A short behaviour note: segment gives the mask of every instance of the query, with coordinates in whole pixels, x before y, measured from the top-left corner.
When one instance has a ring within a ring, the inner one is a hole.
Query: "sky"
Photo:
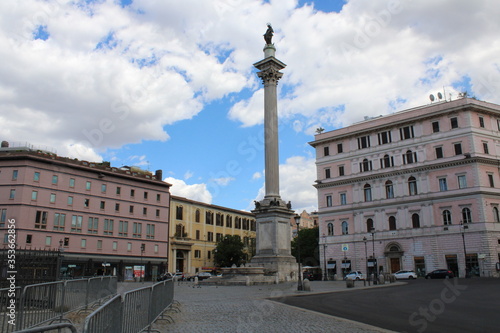
[[[294,210],[311,212],[317,209],[315,153],[310,144],[318,127],[330,131],[363,120],[365,116],[383,115],[430,103],[429,95],[441,92],[448,101],[466,90],[471,97],[500,104],[500,19],[500,2],[493,0],[314,0],[25,0],[0,2],[0,139],[16,144],[27,143],[54,151],[59,155],[91,161],[110,161],[114,167],[137,166],[150,171],[163,170],[164,180],[172,184],[171,193],[194,200],[241,210],[253,210],[253,201],[263,199],[264,193],[263,88],[253,64],[263,59],[264,35],[268,21],[273,26],[276,57],[287,65],[278,86],[280,193],[283,200],[291,202]]]

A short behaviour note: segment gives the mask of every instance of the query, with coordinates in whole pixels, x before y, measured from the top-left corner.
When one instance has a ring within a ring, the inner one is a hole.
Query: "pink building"
[[[373,273],[397,271],[401,269],[412,270],[422,275],[435,269],[448,268],[461,278],[467,274],[479,276],[498,276],[498,263],[500,259],[500,176],[500,106],[467,98],[437,103],[369,119],[344,128],[316,135],[311,145],[316,149],[317,180],[315,186],[318,190],[321,261],[331,279],[335,273],[340,276],[351,270]]]
[[[62,252],[61,274],[65,276],[116,275],[123,280],[133,279],[134,269],[137,276],[141,271],[141,267],[145,267],[145,279],[153,279],[167,268],[170,192],[170,184],[163,182],[160,169],[154,174],[135,168],[115,168],[106,163],[96,163],[61,157],[49,152],[28,147],[11,147],[3,141],[0,150],[0,229],[4,249],[8,244],[7,228],[9,220],[15,220],[17,247],[21,249],[56,249]]]

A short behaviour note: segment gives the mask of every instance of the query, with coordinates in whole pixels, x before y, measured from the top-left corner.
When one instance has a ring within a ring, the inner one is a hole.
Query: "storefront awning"
[[[352,264],[348,263],[342,263],[342,268],[350,268],[350,265]]]

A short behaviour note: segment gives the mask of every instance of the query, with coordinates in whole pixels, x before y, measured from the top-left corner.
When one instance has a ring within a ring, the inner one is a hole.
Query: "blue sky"
[[[428,96],[446,90],[446,97],[454,99],[462,90],[482,100],[500,103],[500,80],[498,58],[500,47],[498,40],[500,4],[492,0],[391,1],[281,0],[162,0],[27,0],[20,2],[4,1],[0,3],[0,110],[1,141],[24,142],[55,149],[59,155],[94,161],[110,161],[115,166],[136,166],[153,171],[162,169],[165,180],[172,183],[172,194],[236,209],[251,210],[254,200],[262,199],[264,180],[263,112],[263,89],[252,64],[262,59],[266,23],[271,22],[275,31],[276,57],[287,64],[279,84],[280,191],[283,199],[292,202],[294,209],[312,211],[317,207],[316,191],[312,185],[316,178],[315,153],[308,143],[313,140],[316,128],[334,129],[362,120],[364,116],[376,116],[430,103]]]

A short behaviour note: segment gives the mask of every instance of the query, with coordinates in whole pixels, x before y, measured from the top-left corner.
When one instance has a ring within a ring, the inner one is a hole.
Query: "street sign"
[[[348,250],[348,244],[343,244],[342,246],[342,250],[343,252],[347,252]]]

